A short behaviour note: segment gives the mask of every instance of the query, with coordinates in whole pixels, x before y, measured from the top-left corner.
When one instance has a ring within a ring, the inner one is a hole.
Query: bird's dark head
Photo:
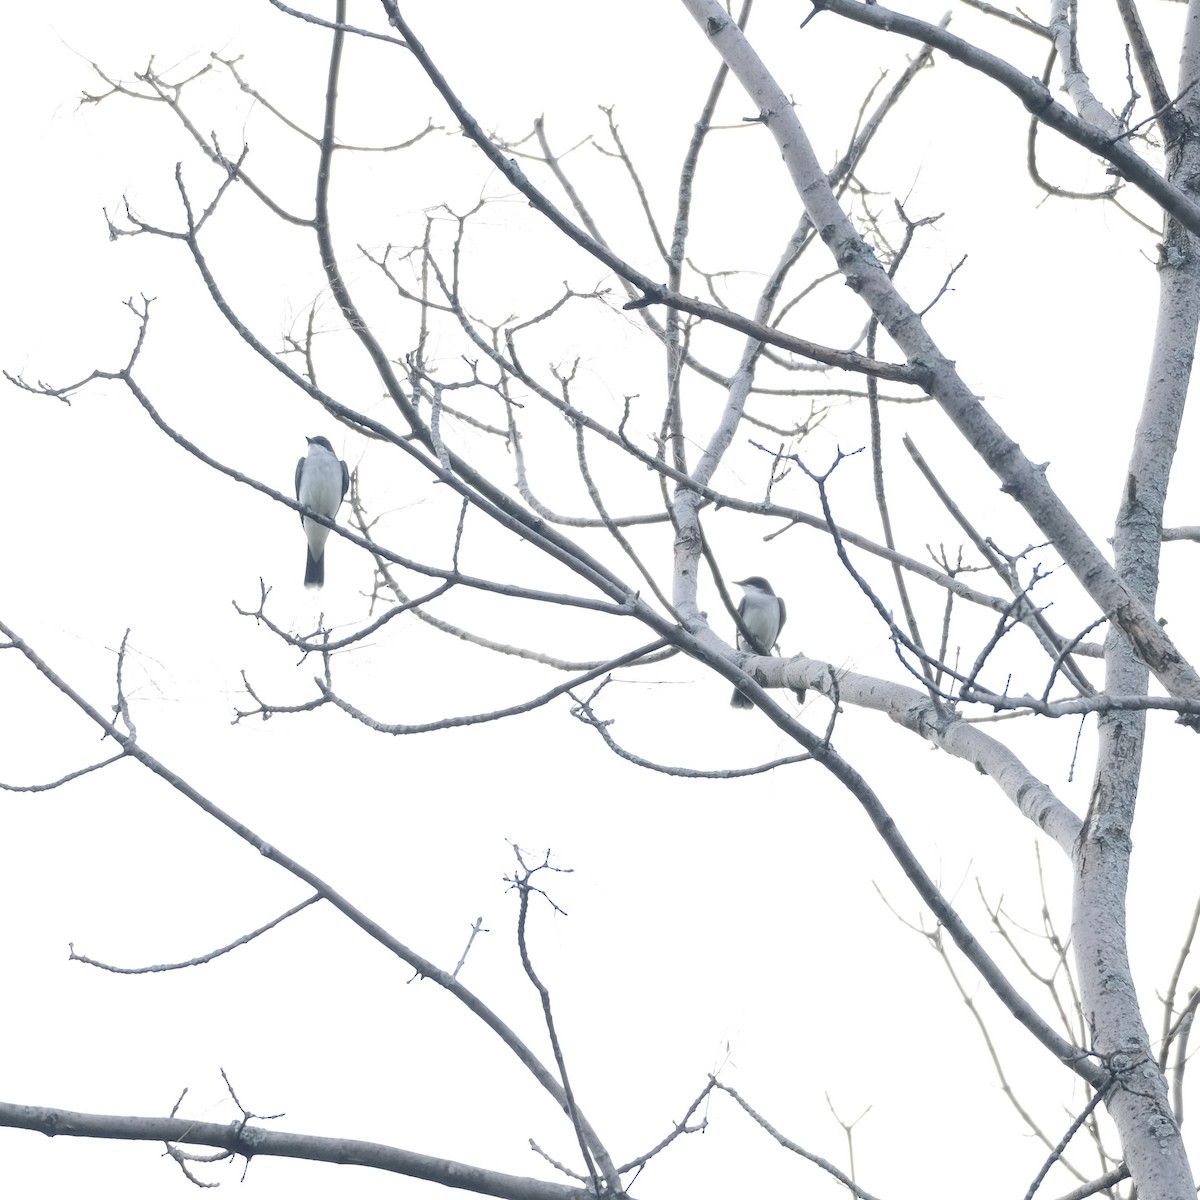
[[[758,576],[752,576],[740,581],[734,581],[736,585],[748,589],[752,589],[764,592],[773,595],[773,590],[770,584],[764,577]]]
[[[310,446],[317,445],[322,447],[332,452],[332,446],[328,439],[323,436],[309,437],[306,440]]]

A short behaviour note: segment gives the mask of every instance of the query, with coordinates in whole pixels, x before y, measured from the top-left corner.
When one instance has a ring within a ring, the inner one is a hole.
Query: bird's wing
[[[347,465],[344,460],[340,462],[342,477],[341,495],[344,500],[349,484],[349,473]]]
[[[303,470],[306,462],[306,458],[302,457],[298,462],[296,467],[294,480],[296,497],[299,502],[300,499],[300,489]],[[300,519],[303,525],[304,519],[303,514],[300,514]]]
[[[777,597],[778,601],[779,621],[779,628],[777,632],[781,631],[786,621],[786,606],[782,598]]]

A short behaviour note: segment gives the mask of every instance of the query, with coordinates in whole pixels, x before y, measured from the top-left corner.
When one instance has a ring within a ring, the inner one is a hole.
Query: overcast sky
[[[573,871],[544,879],[563,916],[535,905],[531,945],[554,997],[577,1096],[620,1162],[660,1141],[715,1069],[787,1134],[846,1169],[845,1139],[828,1108],[853,1121],[859,1183],[881,1196],[957,1196],[985,1162],[990,1191],[1024,1189],[1045,1156],[1005,1102],[972,1019],[919,931],[931,921],[849,797],[811,764],[735,781],[683,781],[617,761],[560,701],[511,721],[417,737],[381,736],[329,711],[233,723],[251,685],[279,705],[311,700],[316,668],[233,608],[257,605],[261,577],[283,628],[351,627],[367,618],[371,563],[351,543],[331,537],[324,592],[302,589],[304,543],[294,512],[202,466],[161,435],[122,385],[99,381],[64,403],[4,387],[0,467],[8,500],[0,615],[103,713],[114,701],[115,649],[130,630],[126,680],[142,747],[439,965],[452,969],[478,916],[485,923],[462,978],[544,1054],[538,1002],[515,957],[512,842]],[[229,942],[304,898],[305,890],[153,777],[127,762],[53,792],[7,797],[0,851],[7,1012],[3,1100],[99,1112],[166,1115],[186,1087],[183,1116],[232,1121],[220,1068],[256,1113],[286,1112],[280,1129],[376,1140],[518,1174],[551,1174],[527,1143],[574,1162],[571,1129],[512,1057],[450,1001],[329,911],[312,909],[252,945],[193,971],[115,976],[67,962],[67,948],[125,966],[184,960]],[[178,228],[177,161],[199,196],[216,178],[163,107],[119,97],[80,106],[80,97],[147,67],[180,79],[220,54],[301,126],[319,128],[328,37],[256,0],[194,5],[63,3],[13,11],[3,80],[10,181],[4,195],[4,369],[60,385],[125,365],[137,331],[124,299],[155,298],[139,378],[168,421],[219,460],[286,493],[306,436],[326,434],[353,468],[388,545],[445,565],[455,509],[410,460],[348,433],[229,333],[178,241],[108,237],[103,210]],[[955,263],[968,256],[929,327],[1102,543],[1112,518],[1145,370],[1154,291],[1153,236],[1100,206],[1044,204],[1024,174],[1025,119],[1012,101],[946,61],[917,83],[865,175],[917,216],[944,214],[912,263],[911,302],[928,304]],[[662,222],[670,223],[677,169],[717,64],[682,5],[469,2],[411,6],[410,20],[485,130],[516,140],[540,114],[556,147],[603,135],[610,104]],[[342,90],[343,140],[377,146],[438,126],[408,157],[377,156],[336,175],[333,213],[347,276],[385,314],[378,276],[361,251],[417,244],[428,213],[491,201],[465,272],[478,313],[499,320],[552,303],[558,288],[616,287],[604,269],[540,230],[528,207],[456,132],[452,116],[401,50],[353,44]],[[838,733],[934,876],[996,953],[975,889],[1040,928],[1034,832],[980,776],[868,714],[852,713]],[[205,243],[230,299],[273,350],[318,307],[331,393],[379,420],[395,419],[328,299],[310,234],[265,228],[257,205],[234,189]],[[711,524],[729,577],[769,574],[790,605],[782,648],[906,682],[882,627],[816,534],[716,513]],[[338,662],[349,697],[381,722],[429,721],[528,700],[563,676],[480,651],[404,617]],[[617,739],[658,762],[711,769],[746,766],[795,751],[759,713],[731,714],[726,680],[678,660],[618,676],[604,697]],[[771,142],[730,84],[718,169],[702,178],[694,241],[701,270],[747,269],[730,294],[752,297],[799,214]],[[801,31],[797,6],[760,0],[750,28],[828,163],[844,150],[865,87],[902,69],[913,47],[821,18]],[[1130,920],[1142,997],[1163,989],[1194,898],[1195,805],[1179,803],[1178,730],[1163,719],[1145,788]],[[754,1191],[835,1195],[835,1184],[770,1142],[725,1098],[716,1098],[707,1130],[650,1165],[634,1193],[657,1199]],[[13,1195],[183,1196],[191,1186],[155,1145],[94,1143],[0,1130]],[[78,713],[10,654],[0,658],[0,780],[44,782],[112,752]],[[296,212],[310,209],[315,155],[216,70],[185,90],[198,121]],[[625,395],[662,399],[663,357],[635,317],[578,318],[537,365],[581,360],[577,396],[615,425]],[[453,595],[437,613],[480,634],[572,659],[613,655],[649,639],[611,621]],[[886,410],[889,453],[911,432],[979,521],[1020,551],[1035,535],[1003,508],[995,485],[927,407]],[[249,1197],[432,1195],[440,1188],[357,1169],[254,1161],[242,1186]],[[568,158],[609,241],[643,270],[662,273],[620,170],[586,145]],[[1004,734],[1077,813],[1087,808],[1091,729],[1059,725]],[[1034,1089],[1053,1137],[1080,1102],[966,973],[1019,1085]],[[464,540],[472,571],[563,589],[565,578],[480,520]],[[960,536],[896,456],[907,553]],[[804,446],[816,465],[865,444],[862,406],[842,405]],[[848,523],[875,538],[866,455],[848,463],[833,490]],[[531,467],[547,504],[588,511],[571,459]],[[1162,612],[1187,623],[1191,551],[1168,547]],[[955,21],[1036,73],[1044,51],[961,10]],[[1078,187],[1103,185],[1102,170],[1044,138],[1046,160]],[[739,447],[721,483],[750,498],[762,494],[761,457]],[[1048,842],[1040,849],[1063,937],[1069,920],[1066,864]],[[1067,580],[1048,585],[1064,632],[1091,618]],[[672,538],[663,529],[638,536],[658,579],[669,579]],[[511,478],[511,463],[482,436],[455,426],[460,445]],[[654,509],[658,488],[642,473],[620,497],[622,512]],[[1195,473],[1183,471],[1168,519],[1195,523]],[[702,443],[721,394],[695,389],[692,432]],[[805,317],[814,338],[846,312],[841,295]],[[1120,59],[1096,62],[1093,76],[1119,99]],[[815,511],[815,493],[796,479],[776,499]],[[717,370],[732,371],[740,342],[714,342]],[[376,6],[356,0],[349,19],[380,29]],[[203,1174],[235,1188],[243,1163]],[[813,696],[806,714],[823,729],[829,702]],[[939,5],[904,6],[935,20]]]

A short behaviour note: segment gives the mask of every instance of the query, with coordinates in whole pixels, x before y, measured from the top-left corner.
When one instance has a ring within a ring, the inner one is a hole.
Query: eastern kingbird
[[[309,447],[307,456],[298,461],[295,473],[295,487],[297,500],[314,512],[331,519],[335,517],[348,488],[349,474],[346,464],[337,458],[329,441],[323,435],[306,439]],[[324,582],[324,549],[329,533],[328,527],[302,515],[301,519],[307,540],[307,561],[304,583],[306,587],[321,587]]]
[[[753,576],[743,580],[734,582],[743,589],[744,594],[738,606],[738,616],[753,640],[748,642],[740,628],[737,633],[737,648],[769,656],[786,620],[786,607],[783,600],[775,594],[769,582],[761,576]],[[752,708],[754,702],[740,690],[734,690],[730,704],[736,708]],[[798,691],[799,698],[803,701],[803,693]]]

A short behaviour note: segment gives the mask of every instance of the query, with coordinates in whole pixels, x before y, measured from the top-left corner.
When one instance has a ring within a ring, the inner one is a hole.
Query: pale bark
[[[1196,1188],[1169,1099],[1166,1079],[1156,1063],[1137,1001],[1128,955],[1125,903],[1134,820],[1146,731],[1145,713],[1115,712],[1100,715],[1098,756],[1089,811],[1077,849],[1073,923],[1073,940],[1084,1012],[1091,1028],[1094,1048],[1120,1074],[1108,1104],[1141,1197],[1194,1197]],[[1169,217],[1159,267],[1159,301],[1156,332],[1143,407],[1118,508],[1113,541],[1116,570],[1146,606],[1153,610],[1158,587],[1162,518],[1192,368],[1200,311],[1200,242]],[[1133,694],[1146,690],[1150,675],[1127,641],[1114,629],[1106,641],[1106,691]],[[1193,132],[1200,117],[1200,106],[1194,96],[1184,100],[1181,136],[1168,144],[1167,177],[1186,187],[1200,169],[1200,141]],[[1185,88],[1196,76],[1200,51],[1200,6],[1190,6],[1181,61],[1180,84]]]
[[[1075,28],[1071,20],[1067,0],[1053,0],[1049,25],[1062,68],[1065,88],[1080,118],[1113,139],[1119,138],[1123,132],[1115,118],[1099,101],[1092,91],[1090,82],[1080,60]]]

